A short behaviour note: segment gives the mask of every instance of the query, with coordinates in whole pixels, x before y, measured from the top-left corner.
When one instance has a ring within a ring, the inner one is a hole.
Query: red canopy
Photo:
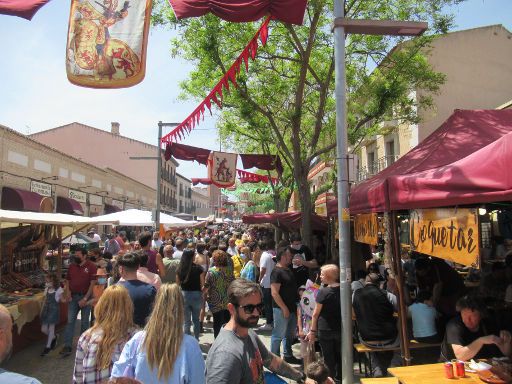
[[[298,230],[300,229],[302,221],[302,212],[278,212],[280,213],[246,215],[242,216],[242,221],[247,224],[259,224],[270,223],[289,231]],[[316,214],[312,214],[312,226],[313,230],[326,231],[328,223],[327,218],[320,216]]]
[[[8,15],[21,17],[26,19],[31,20],[34,15],[42,6],[46,4],[50,0],[0,0],[0,14],[4,14]]]
[[[269,13],[273,18],[286,23],[301,25],[303,21],[307,0],[169,0],[177,18],[199,17],[211,12],[218,17],[225,20],[233,22],[245,22],[258,20]]]
[[[512,186],[510,172],[507,168],[510,163],[511,154],[506,152],[510,147],[510,132],[512,132],[512,110],[456,110],[439,128],[418,145],[392,165],[370,179],[353,188],[350,195],[350,212],[354,214],[366,212],[380,212],[392,210],[459,205],[505,200],[510,199]]]

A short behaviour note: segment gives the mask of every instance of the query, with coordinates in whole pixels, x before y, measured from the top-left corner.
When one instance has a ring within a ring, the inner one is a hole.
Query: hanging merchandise
[[[254,0],[249,3],[245,0],[218,0],[214,1],[208,0],[169,0],[177,19],[202,16],[210,12],[222,19],[233,22],[244,22],[257,20],[269,13],[275,19],[287,23],[302,25],[307,2],[306,0]]]
[[[152,4],[152,0],[127,0],[121,3],[117,0],[72,0],[69,21],[66,64],[67,75],[70,82],[76,85],[94,88],[120,88],[132,86],[142,81],[145,75],[145,67],[147,44]]]
[[[208,171],[212,184],[213,184],[221,188],[228,188],[235,184],[236,172],[237,154],[214,151],[212,151],[208,162]]]
[[[12,16],[16,16],[27,19],[27,20],[31,20],[37,11],[50,0],[0,0],[0,14],[8,15]]]
[[[258,48],[258,40],[260,40],[262,45],[265,45],[268,37],[268,25],[271,17],[267,17],[255,35],[244,49],[240,55],[226,72],[221,79],[208,95],[190,115],[181,123],[169,133],[162,137],[161,142],[175,142],[184,138],[186,133],[190,133],[204,116],[206,108],[211,112],[212,103],[214,103],[222,109],[223,91],[229,91],[230,83],[237,88],[237,77],[241,70],[242,64],[245,64],[246,71],[248,71],[248,63],[249,57],[253,60],[255,60]]]

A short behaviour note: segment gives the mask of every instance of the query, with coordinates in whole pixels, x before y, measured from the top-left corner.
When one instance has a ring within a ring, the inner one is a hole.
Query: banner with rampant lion
[[[214,151],[212,151],[209,158],[208,167],[210,179],[213,184],[221,188],[227,188],[232,186],[235,184],[236,174],[237,154]]]
[[[69,22],[67,48],[66,68],[69,81],[74,84],[94,88],[119,88],[132,86],[143,80],[145,73],[145,64],[152,0],[125,0],[120,5],[119,0],[72,0]]]

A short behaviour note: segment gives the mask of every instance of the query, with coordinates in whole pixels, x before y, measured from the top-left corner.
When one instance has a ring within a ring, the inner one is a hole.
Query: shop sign
[[[122,210],[124,210],[124,203],[123,201],[115,200],[113,198],[112,203],[112,205]]]
[[[73,199],[81,203],[86,203],[87,194],[83,192],[74,190],[69,190],[68,195],[68,197]]]
[[[354,221],[354,232],[355,240],[359,242],[368,244],[377,245],[378,243],[378,230],[379,232],[378,224],[377,213],[371,213],[367,214],[359,214],[355,216]]]
[[[52,197],[52,186],[49,184],[35,181],[31,181],[31,192],[34,192],[47,197]]]
[[[479,248],[479,229],[476,209],[422,209],[411,211],[409,224],[411,229],[409,234],[411,249],[418,252],[448,260],[468,266],[478,264]]]
[[[103,205],[103,200],[101,196],[95,195],[90,194],[89,197],[89,201],[91,205],[96,205],[100,206]]]

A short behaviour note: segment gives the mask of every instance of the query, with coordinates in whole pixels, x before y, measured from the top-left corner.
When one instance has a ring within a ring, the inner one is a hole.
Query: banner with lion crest
[[[232,186],[235,184],[236,174],[237,154],[214,151],[212,151],[209,158],[208,165],[209,176],[212,183],[213,184],[221,188],[227,188]]]
[[[142,81],[145,74],[145,63],[152,0],[72,0],[69,22],[67,48],[66,68],[69,81],[74,84],[94,88],[119,88],[132,86]]]

